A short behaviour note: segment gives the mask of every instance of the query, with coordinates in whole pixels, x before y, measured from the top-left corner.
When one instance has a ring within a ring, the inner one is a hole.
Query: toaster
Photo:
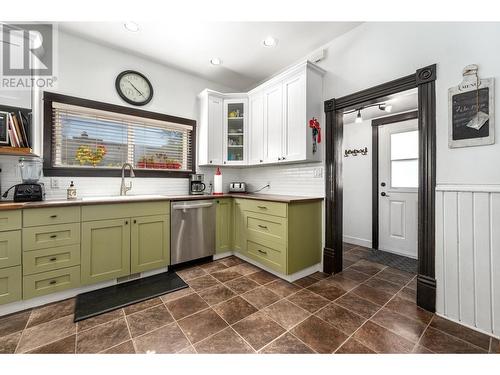
[[[231,182],[229,185],[229,192],[233,192],[244,193],[246,192],[246,184],[243,182]]]

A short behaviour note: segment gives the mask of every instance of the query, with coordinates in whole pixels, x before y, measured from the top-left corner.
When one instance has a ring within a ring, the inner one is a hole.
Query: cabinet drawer
[[[127,218],[138,216],[163,215],[168,215],[170,212],[170,205],[169,201],[157,201],[153,202],[145,202],[123,203],[95,205],[82,206],[82,221],[89,221]]]
[[[45,272],[38,274],[26,276],[23,279],[23,299],[27,299],[77,287],[80,285],[80,266],[75,266],[58,270]]]
[[[0,210],[0,231],[6,231],[13,230],[21,228],[22,221],[21,210]]]
[[[80,223],[74,223],[72,224],[64,224],[36,227],[32,227],[23,229],[23,250],[25,251],[62,246],[77,244],[80,242]]]
[[[37,208],[27,209],[23,210],[23,227],[29,227],[47,225],[70,223],[75,223],[80,221],[80,207],[76,206],[72,206],[70,207],[57,207]]]
[[[247,256],[278,272],[286,274],[286,251],[275,248],[269,247],[251,240],[247,240]]]
[[[20,265],[21,263],[21,229],[16,231],[0,232],[0,268],[3,268]]]
[[[260,243],[266,244],[273,243],[286,244],[286,226],[287,220],[278,216],[265,215],[249,212],[245,212],[244,217],[245,228],[248,239],[258,239]]]
[[[24,252],[23,257],[23,275],[29,275],[74,266],[80,264],[80,245],[75,245],[65,246]]]
[[[4,304],[21,300],[22,295],[21,278],[21,266],[0,269],[0,304]]]
[[[287,204],[285,203],[273,202],[256,200],[252,200],[248,199],[242,204],[245,211],[249,211],[271,215],[283,217],[287,217]]]

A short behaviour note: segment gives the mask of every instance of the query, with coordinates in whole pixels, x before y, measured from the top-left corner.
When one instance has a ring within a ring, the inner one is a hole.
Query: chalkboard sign
[[[8,145],[9,141],[8,134],[8,113],[6,112],[0,112],[0,145]]]
[[[458,85],[449,89],[449,147],[453,148],[493,144],[494,142],[494,83],[493,78],[485,79],[479,79],[477,75],[477,65],[469,65],[464,70],[464,80]]]

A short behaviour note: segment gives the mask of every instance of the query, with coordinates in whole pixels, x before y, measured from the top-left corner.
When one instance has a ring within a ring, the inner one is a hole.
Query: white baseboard
[[[402,252],[398,250],[386,249],[379,248],[378,250],[386,252],[391,253],[409,258],[416,259],[418,259],[418,255],[416,254],[411,254]]]
[[[79,294],[99,289],[118,284],[117,279],[91,285],[54,293],[39,297],[34,298],[27,300],[23,300],[0,306],[0,317],[6,315],[28,309],[33,308],[60,301],[77,296]],[[143,278],[167,271],[169,267],[165,267],[159,269],[143,272],[139,278]],[[130,279],[129,281],[134,279]]]
[[[349,236],[347,235],[343,235],[343,242],[344,242],[370,248],[372,247],[372,241],[356,237]]]

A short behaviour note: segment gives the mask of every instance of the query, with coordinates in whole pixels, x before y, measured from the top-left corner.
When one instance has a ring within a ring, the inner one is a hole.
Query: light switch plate
[[[51,189],[59,189],[59,180],[57,178],[51,177],[50,180],[50,185]]]
[[[323,168],[315,168],[313,171],[313,178],[322,178],[323,176]]]

